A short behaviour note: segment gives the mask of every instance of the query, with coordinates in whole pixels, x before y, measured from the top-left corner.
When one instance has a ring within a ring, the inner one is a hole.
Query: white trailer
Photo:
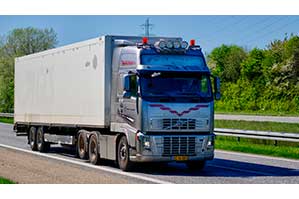
[[[111,61],[106,61],[106,57],[111,57],[112,48],[111,43],[106,43],[104,38],[97,38],[82,42],[15,59],[15,121],[34,124],[39,124],[43,123],[65,125],[90,126],[102,128],[110,125],[110,94],[109,92],[111,84]]]
[[[213,127],[214,117],[213,108],[214,97],[219,98],[219,78],[213,78],[215,91],[212,91],[210,73],[199,46],[195,45],[193,40],[189,45],[180,38],[171,38],[159,37],[147,38],[124,36],[103,36],[97,38],[22,57],[16,58],[15,63],[15,123],[14,128],[17,133],[26,133],[28,137],[28,142],[33,150],[44,152],[49,150],[51,144],[56,143],[75,146],[79,157],[83,159],[89,158],[91,163],[98,164],[101,158],[115,160],[121,169],[129,170],[134,162],[167,161],[180,161],[185,162],[192,168],[203,168],[205,161],[214,158],[214,140]],[[154,93],[159,90],[159,94]]]

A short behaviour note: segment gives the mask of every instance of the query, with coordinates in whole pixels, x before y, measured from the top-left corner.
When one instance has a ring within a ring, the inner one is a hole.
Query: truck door
[[[124,97],[123,100],[123,115],[127,121],[128,120],[132,125],[133,126],[135,126],[136,121],[137,117],[137,87],[137,75],[133,74],[135,75],[132,74],[130,80],[131,89],[130,92],[130,97]]]
[[[138,99],[137,95],[138,91],[138,85],[137,81],[138,81],[137,75],[130,72],[136,70],[136,61],[137,57],[136,54],[132,53],[122,53],[120,57],[120,74],[119,81],[120,79],[122,84],[124,80],[124,76],[129,75],[130,75],[130,96],[123,96],[123,90],[120,92],[122,93],[120,98],[119,99],[119,113],[121,114],[122,118],[126,120],[131,126],[136,127],[137,111],[137,105]]]

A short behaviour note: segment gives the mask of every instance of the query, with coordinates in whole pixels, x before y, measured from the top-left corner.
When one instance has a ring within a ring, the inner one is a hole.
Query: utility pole
[[[149,37],[150,35],[150,28],[151,30],[154,25],[155,24],[151,24],[149,21],[149,18],[147,18],[144,24],[140,25],[145,31],[145,32],[144,36]]]

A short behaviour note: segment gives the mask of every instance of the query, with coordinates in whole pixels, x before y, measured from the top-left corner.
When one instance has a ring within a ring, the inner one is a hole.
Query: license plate
[[[188,156],[174,156],[174,159],[177,161],[187,161],[188,160]]]

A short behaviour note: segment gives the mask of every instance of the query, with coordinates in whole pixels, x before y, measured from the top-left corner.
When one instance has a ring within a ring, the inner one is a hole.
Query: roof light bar
[[[162,40],[158,41],[154,44],[155,48],[159,49],[160,50],[164,50],[168,51],[173,49],[174,50],[182,50],[187,49],[188,45],[188,42],[184,41],[174,40],[176,41],[170,40]]]

